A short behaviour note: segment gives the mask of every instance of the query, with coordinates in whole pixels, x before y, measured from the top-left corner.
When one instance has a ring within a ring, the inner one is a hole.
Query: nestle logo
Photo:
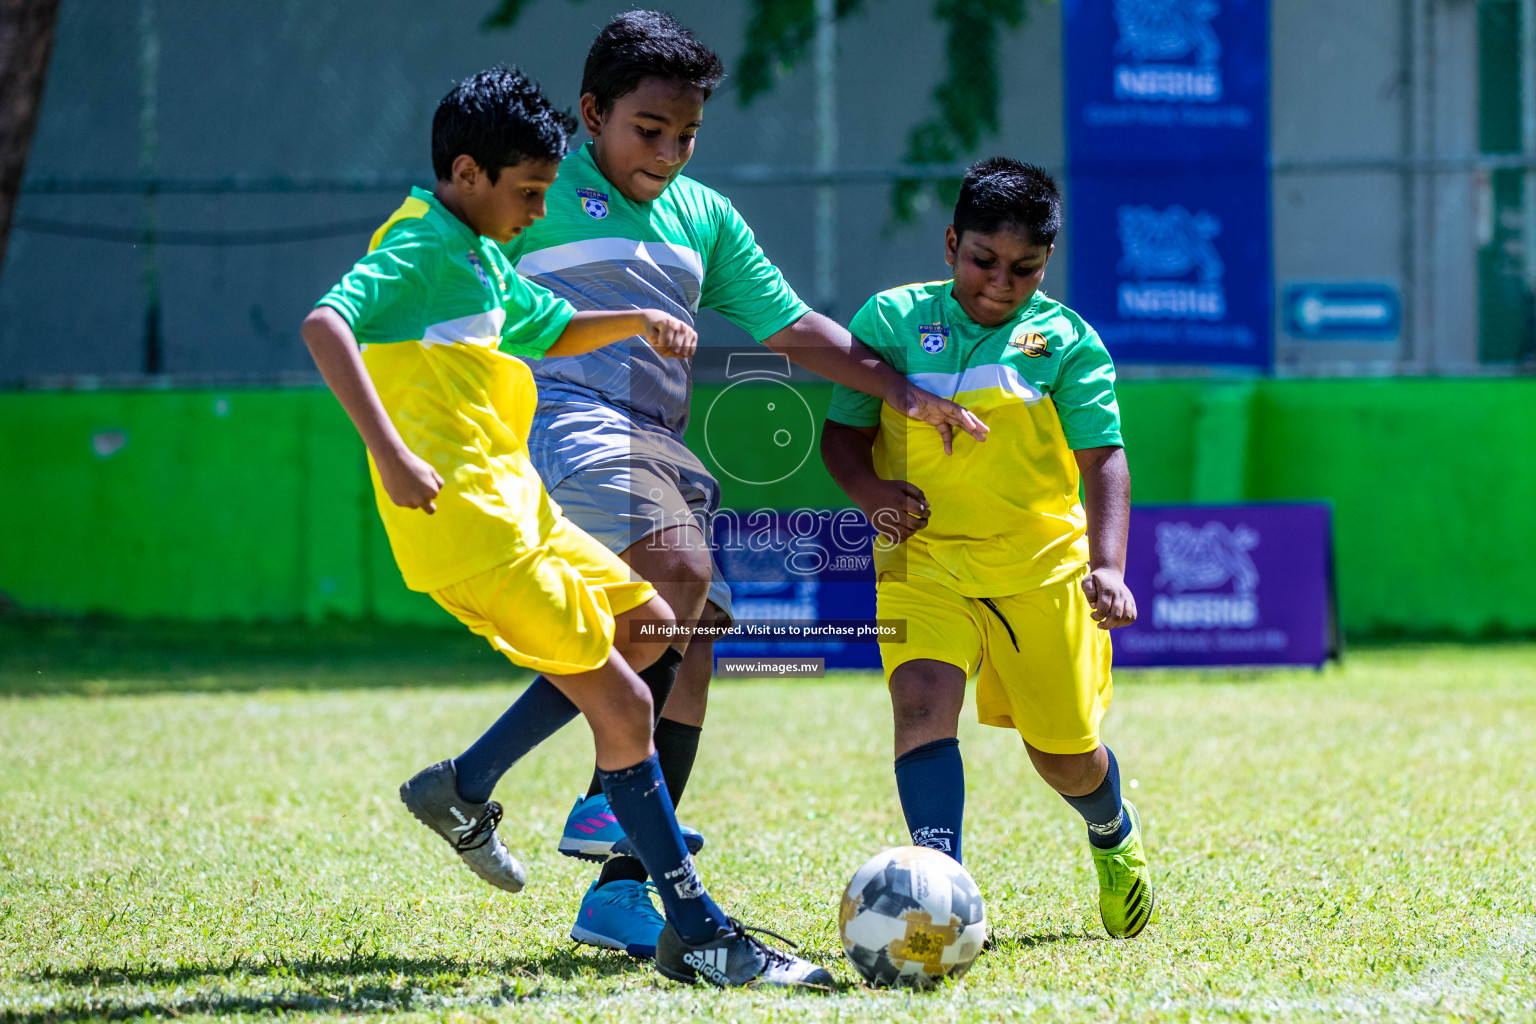
[[[1222,77],[1218,69],[1212,67],[1142,66],[1117,65],[1115,69],[1114,90],[1116,99],[1122,100],[1179,102],[1186,101],[1213,103],[1221,100],[1223,93]]]

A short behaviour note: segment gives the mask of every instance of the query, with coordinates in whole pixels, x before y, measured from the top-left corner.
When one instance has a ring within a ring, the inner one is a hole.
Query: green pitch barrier
[[[332,396],[317,387],[0,392],[0,592],[26,610],[216,621],[353,620],[451,624],[430,599],[403,589],[374,509],[361,446]],[[1387,379],[1235,382],[1169,381],[1122,383],[1120,393],[1137,503],[1323,500],[1334,506],[1337,567],[1344,625],[1352,635],[1480,635],[1536,631],[1536,594],[1517,583],[1536,573],[1536,381]],[[777,421],[725,384],[696,387],[689,443],[720,473],[728,507],[833,508],[846,504],[824,471],[803,423],[819,424],[831,393],[827,386],[797,385],[773,411],[793,408],[793,417]]]

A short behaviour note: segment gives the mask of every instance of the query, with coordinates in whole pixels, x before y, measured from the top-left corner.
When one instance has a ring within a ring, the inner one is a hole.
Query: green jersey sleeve
[[[882,400],[841,384],[835,384],[827,415],[828,419],[851,426],[867,427],[880,425]],[[850,334],[873,350],[883,359],[890,360],[884,349],[891,335],[879,308],[878,295],[868,300],[849,323]]]
[[[760,342],[797,320],[810,310],[787,283],[778,268],[767,259],[750,228],[731,203],[722,199],[713,244],[709,252],[699,306],[717,310]]]
[[[1111,357],[1096,332],[1086,328],[1078,341],[1066,350],[1055,390],[1052,395],[1068,446],[1074,450],[1123,445],[1118,404],[1114,389],[1115,373]]]
[[[527,280],[508,267],[509,282],[504,306],[507,318],[502,333],[501,351],[512,355],[540,358],[554,345],[575,313],[575,309],[569,302],[550,291]]]
[[[434,279],[425,271],[440,260],[440,244],[433,234],[417,229],[417,222],[402,221],[391,228],[377,247],[364,256],[317,304],[334,308],[349,325],[360,344],[381,344],[420,339],[426,326],[422,315],[431,305]]]

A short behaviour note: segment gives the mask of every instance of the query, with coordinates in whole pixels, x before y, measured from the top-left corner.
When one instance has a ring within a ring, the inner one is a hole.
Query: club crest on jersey
[[[943,352],[947,346],[949,332],[947,328],[940,324],[924,324],[918,326],[919,344],[923,351],[930,354],[937,354]]]
[[[1015,347],[1031,358],[1046,357],[1050,355],[1048,348],[1048,340],[1044,334],[1037,332],[1031,332],[1016,336],[1009,342],[1010,346]]]
[[[589,216],[595,219],[602,219],[609,215],[609,196],[605,193],[589,188],[577,188],[576,193],[582,201],[582,208]]]
[[[488,290],[494,291],[491,282],[479,257],[476,253],[472,252],[467,254],[467,259],[479,278]],[[498,279],[501,277],[498,271]]]

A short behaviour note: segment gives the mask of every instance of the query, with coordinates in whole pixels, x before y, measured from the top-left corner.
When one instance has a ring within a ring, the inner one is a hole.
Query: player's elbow
[[[305,317],[300,326],[300,334],[312,354],[325,334],[328,326],[326,313],[335,314],[326,307],[321,306],[314,309]]]

